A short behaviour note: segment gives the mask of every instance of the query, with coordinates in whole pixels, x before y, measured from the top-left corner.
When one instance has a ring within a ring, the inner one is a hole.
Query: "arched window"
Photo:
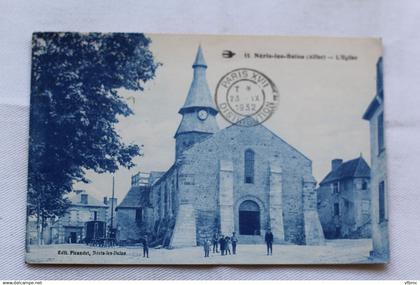
[[[244,170],[244,182],[247,183],[251,184],[254,183],[254,160],[255,152],[251,150],[249,149],[245,151]]]

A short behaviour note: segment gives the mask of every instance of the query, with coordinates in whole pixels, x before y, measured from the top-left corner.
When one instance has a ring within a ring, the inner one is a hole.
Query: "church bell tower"
[[[184,150],[196,143],[202,141],[219,130],[215,117],[218,112],[210,92],[206,78],[206,72],[207,66],[203,54],[201,46],[199,46],[194,63],[193,63],[192,67],[194,71],[193,78],[187,97],[184,104],[179,111],[182,116],[182,120],[178,128],[174,137],[176,140],[176,159],[178,159]]]

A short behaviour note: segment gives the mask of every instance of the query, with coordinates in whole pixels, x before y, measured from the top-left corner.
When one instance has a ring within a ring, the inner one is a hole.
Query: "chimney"
[[[331,161],[331,165],[332,171],[335,171],[343,162],[343,160],[341,159],[334,159]]]
[[[107,197],[103,197],[103,202],[106,206],[108,204],[108,200]]]
[[[88,204],[88,194],[81,194],[81,203],[84,204]]]

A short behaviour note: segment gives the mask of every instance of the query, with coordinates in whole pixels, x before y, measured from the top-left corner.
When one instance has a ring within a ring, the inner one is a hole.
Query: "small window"
[[[370,212],[370,201],[368,200],[362,200],[361,202],[361,206],[362,214],[364,214],[368,215]]]
[[[367,190],[368,186],[368,184],[365,180],[364,182],[363,180],[361,189],[363,190]]]
[[[377,82],[376,80],[377,86],[377,94],[382,97],[383,97],[383,65],[382,56],[378,61],[376,66],[377,70]]]
[[[377,129],[378,143],[378,153],[379,153],[384,150],[385,146],[384,145],[384,122],[383,113],[381,113],[380,115],[379,113],[377,120],[378,120],[377,125],[378,131]]]
[[[345,201],[344,206],[346,207],[344,208],[349,208],[350,206],[350,202],[346,200]]]
[[[97,219],[97,211],[94,211],[93,214],[94,221],[98,220]]]
[[[141,224],[143,221],[143,213],[142,208],[138,208],[140,209],[136,209],[136,223]]]
[[[340,185],[338,181],[336,182],[334,182],[332,186],[333,188],[333,193],[334,193],[338,194],[340,191]]]
[[[245,151],[244,172],[245,181],[244,182],[248,184],[253,184],[254,182],[254,157],[255,155],[253,151],[248,149],[248,150]]]
[[[383,181],[379,183],[379,223],[384,222],[385,220],[385,185],[384,181]]]
[[[339,216],[340,212],[339,205],[339,203],[334,203],[334,214],[335,216]]]
[[[88,195],[86,194],[81,194],[81,204],[88,204]]]

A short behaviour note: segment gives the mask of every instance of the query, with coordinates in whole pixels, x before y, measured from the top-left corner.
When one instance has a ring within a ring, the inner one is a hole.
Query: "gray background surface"
[[[420,193],[418,188],[420,184],[419,166],[420,160],[420,90],[419,86],[420,72],[420,1],[363,0],[223,1],[67,1],[10,1],[0,0],[0,236],[0,279],[198,279],[420,279],[420,217],[419,213]],[[223,267],[85,266],[29,266],[24,263],[25,215],[27,161],[28,113],[30,82],[30,51],[31,35],[33,31],[77,31],[237,34],[356,36],[375,36],[383,38],[385,49],[386,142],[388,155],[391,261],[388,266],[283,266]]]

